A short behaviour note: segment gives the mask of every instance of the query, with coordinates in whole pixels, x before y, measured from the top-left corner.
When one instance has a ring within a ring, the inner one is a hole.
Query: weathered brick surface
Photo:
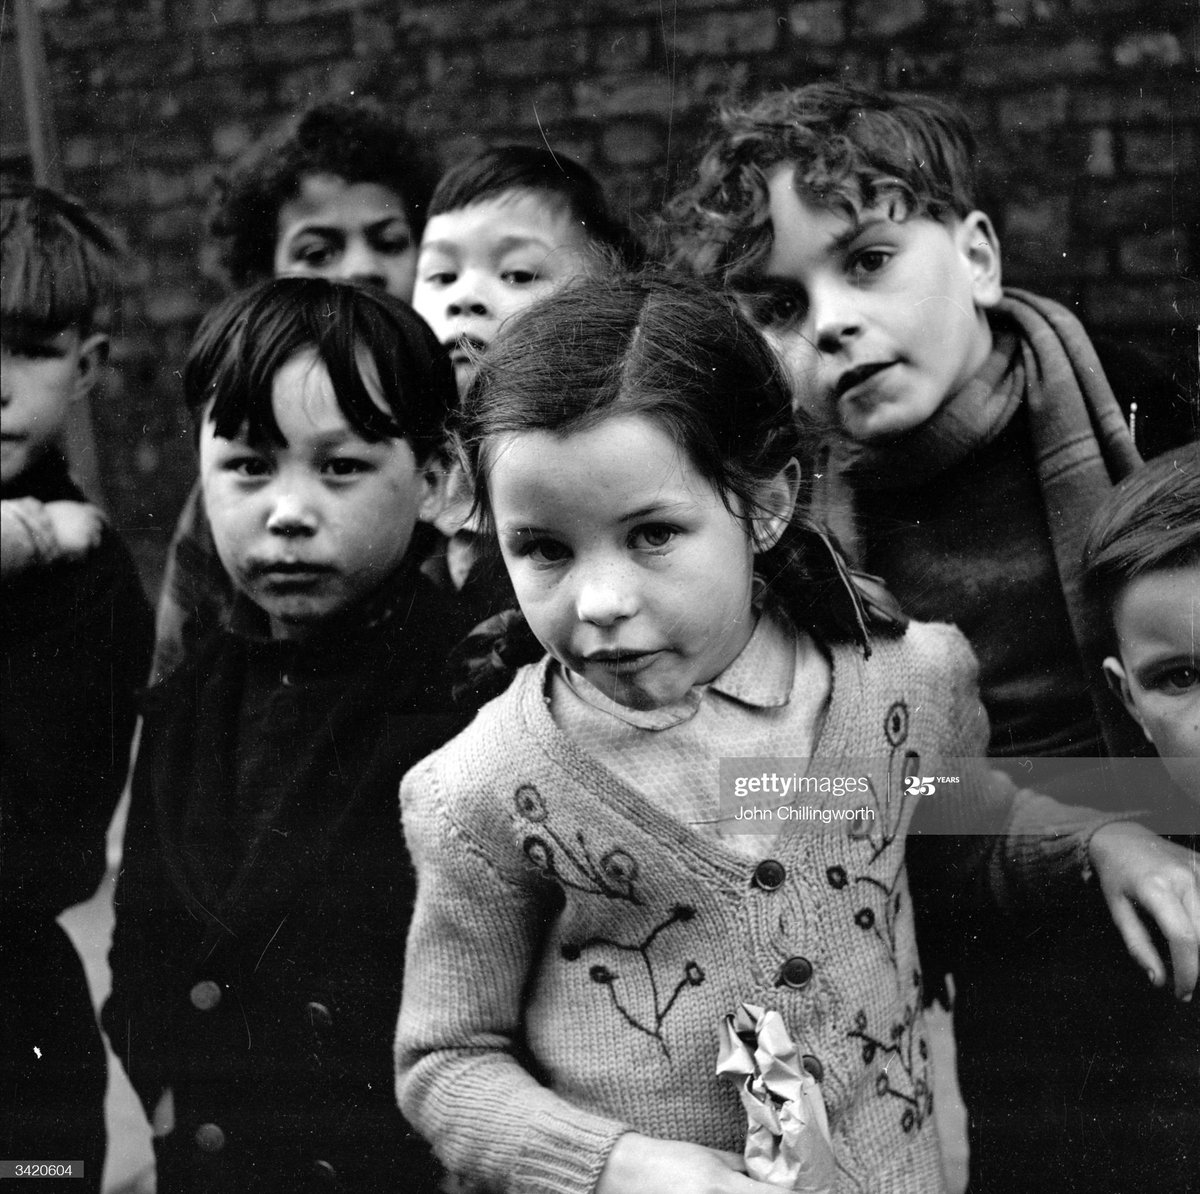
[[[95,421],[109,505],[132,538],[151,580],[194,467],[177,375],[197,318],[221,293],[202,225],[213,174],[274,123],[323,93],[370,92],[391,103],[447,160],[499,139],[543,140],[594,169],[632,220],[648,218],[691,169],[714,104],[725,95],[828,78],[937,94],[961,102],[979,136],[984,200],[1001,231],[1007,279],[1066,301],[1091,326],[1165,352],[1194,346],[1198,294],[1194,207],[1200,139],[1200,90],[1194,85],[1200,36],[1193,0],[726,0],[591,0],[586,4],[548,4],[543,0],[55,0],[42,6],[55,111],[69,187],[93,203],[127,236],[137,257],[118,329],[122,337]]]

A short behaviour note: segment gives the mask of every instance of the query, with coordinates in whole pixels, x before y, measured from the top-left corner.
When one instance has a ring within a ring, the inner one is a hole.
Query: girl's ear
[[[77,370],[72,391],[72,400],[77,401],[88,396],[95,385],[108,358],[110,342],[107,335],[96,333],[83,340],[80,345]]]
[[[761,486],[756,496],[756,506],[752,519],[752,534],[756,552],[765,552],[776,545],[792,519],[798,497],[802,471],[796,459],[792,458],[770,481]]]
[[[965,257],[971,271],[973,295],[977,306],[981,308],[994,307],[1002,298],[1001,262],[999,242],[989,217],[981,211],[976,210],[969,213],[961,222],[956,232],[960,251]]]
[[[1102,665],[1109,688],[1121,701],[1129,715],[1137,722],[1149,742],[1153,743],[1130,687],[1127,674],[1121,662],[1115,656],[1107,656]]]

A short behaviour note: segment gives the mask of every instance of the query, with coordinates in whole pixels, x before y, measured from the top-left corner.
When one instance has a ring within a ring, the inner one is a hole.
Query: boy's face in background
[[[984,363],[993,343],[984,310],[1000,299],[999,253],[989,221],[979,211],[947,226],[922,215],[897,222],[884,207],[865,210],[854,220],[832,208],[816,206],[794,188],[792,164],[782,164],[768,176],[773,243],[761,275],[736,284],[751,315],[786,363],[797,402],[825,421],[832,419],[846,435],[860,442],[884,441],[910,432],[928,420]]]
[[[385,185],[371,182],[350,183],[335,174],[321,173],[303,176],[297,195],[279,207],[274,265],[276,275],[305,275],[369,283],[381,287],[394,296],[407,301],[411,300],[417,260],[417,245],[403,198]]]
[[[56,446],[64,429],[71,403],[87,394],[96,379],[107,347],[107,338],[99,334],[84,339],[76,328],[52,334],[35,334],[5,326],[0,351],[0,484],[13,484],[50,449]]]
[[[485,349],[505,319],[588,271],[588,238],[566,207],[551,196],[525,190],[508,192],[429,218],[422,241],[412,305],[431,326],[440,342],[450,350],[460,396],[475,373],[462,349],[466,343]]]
[[[1105,659],[1105,666],[1126,707],[1156,749],[1173,780],[1190,799],[1200,805],[1200,564],[1187,567],[1146,573],[1127,584],[1114,605],[1114,622],[1120,657]]]
[[[348,608],[372,592],[396,569],[407,551],[416,521],[430,513],[437,493],[435,476],[418,462],[408,441],[398,437],[368,443],[349,425],[337,402],[327,369],[311,350],[293,356],[274,376],[272,408],[286,444],[250,443],[243,433],[232,439],[219,438],[206,417],[200,435],[200,474],[205,506],[220,559],[237,587],[269,616],[273,638],[303,638],[322,621]],[[374,367],[370,362],[363,375],[382,409]]]

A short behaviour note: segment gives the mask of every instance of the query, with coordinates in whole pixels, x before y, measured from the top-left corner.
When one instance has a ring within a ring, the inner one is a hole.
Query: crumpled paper
[[[804,1069],[799,1050],[777,1012],[744,1002],[733,1015],[725,1016],[716,1072],[735,1081],[749,1122],[744,1154],[750,1178],[807,1194],[830,1194],[835,1183],[836,1168],[824,1102],[818,1082]]]

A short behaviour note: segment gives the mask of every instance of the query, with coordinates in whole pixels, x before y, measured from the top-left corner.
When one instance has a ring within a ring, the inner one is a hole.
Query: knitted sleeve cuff
[[[509,1188],[532,1194],[591,1194],[595,1189],[609,1155],[617,1140],[630,1129],[626,1125],[587,1112],[560,1101],[557,1107],[541,1112],[536,1133],[531,1136],[519,1160]]]

